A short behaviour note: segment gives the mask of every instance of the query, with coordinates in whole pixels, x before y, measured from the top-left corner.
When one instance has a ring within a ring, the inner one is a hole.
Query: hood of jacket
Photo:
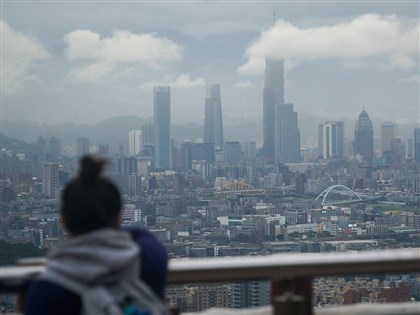
[[[52,249],[47,256],[46,272],[40,277],[60,284],[61,280],[81,283],[88,286],[111,283],[118,281],[126,277],[138,277],[140,270],[139,247],[131,238],[127,232],[109,228],[106,228],[72,238],[60,245]]]

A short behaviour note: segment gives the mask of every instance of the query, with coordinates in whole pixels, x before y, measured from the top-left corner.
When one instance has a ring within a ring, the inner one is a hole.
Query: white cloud
[[[203,78],[191,79],[189,74],[182,74],[178,76],[178,77],[173,80],[171,80],[171,78],[167,76],[163,81],[150,81],[140,85],[140,88],[144,89],[145,88],[147,89],[156,86],[170,86],[173,88],[178,88],[182,89],[187,88],[192,88],[201,87],[205,86],[205,82]]]
[[[79,81],[90,82],[94,82],[99,80],[104,79],[110,78],[112,73],[116,71],[116,67],[115,63],[107,62],[100,63],[94,63],[73,68],[67,76],[69,79]]]
[[[79,63],[68,73],[68,78],[87,82],[92,82],[105,79],[119,78],[125,76],[135,73],[143,73],[145,69],[160,69],[165,67],[169,63],[182,59],[183,53],[183,48],[174,42],[164,37],[160,37],[153,33],[137,34],[126,31],[116,31],[109,37],[103,37],[99,34],[88,30],[76,30],[66,35],[64,39],[67,45],[65,55],[67,60],[74,63]]]
[[[239,88],[249,88],[254,87],[254,83],[253,85],[250,81],[246,80],[248,81],[243,81],[237,82],[234,86],[234,87]]]
[[[182,74],[176,78],[174,82],[170,84],[172,86],[176,88],[186,88],[201,87],[205,85],[205,83],[204,79],[200,78],[193,80],[190,78],[189,74]]]
[[[417,74],[416,74],[400,79],[399,82],[406,83],[419,83],[419,75]]]
[[[111,37],[101,37],[101,35],[87,30],[77,30],[69,33],[65,37],[65,41],[68,46],[66,52],[66,56],[69,61],[86,60],[93,60],[105,62],[128,63],[133,63],[137,62],[146,63],[152,63],[172,61],[178,60],[182,58],[183,50],[181,46],[166,38],[160,37],[153,33],[137,34],[126,31],[115,31]]]
[[[269,57],[277,58],[281,57],[290,60],[333,58],[343,58],[351,60],[356,60],[369,57],[384,56],[389,57],[391,65],[404,68],[413,67],[418,59],[419,49],[419,22],[403,22],[395,16],[382,16],[375,14],[366,14],[358,17],[348,22],[339,23],[334,25],[308,28],[300,28],[288,22],[281,20],[261,34],[259,38],[249,45],[245,53],[248,61],[239,68],[239,72],[244,74],[261,73],[264,68],[264,58]]]
[[[2,91],[6,94],[11,94],[24,87],[25,82],[40,80],[32,73],[37,63],[42,60],[47,58],[49,54],[37,40],[26,35],[15,31],[5,20],[0,20],[0,25],[2,36],[1,42],[2,48],[2,68],[3,84]]]

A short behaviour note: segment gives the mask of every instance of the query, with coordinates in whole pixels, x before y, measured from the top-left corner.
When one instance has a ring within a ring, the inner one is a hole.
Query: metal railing
[[[402,273],[420,272],[420,248],[383,251],[350,252],[338,253],[316,253],[278,254],[263,256],[224,257],[185,259],[172,259],[169,264],[168,284],[179,284],[197,282],[211,282],[237,280],[268,279],[272,284],[272,295],[277,296],[292,288],[296,294],[305,297],[305,314],[313,314],[312,305],[312,277],[321,276],[359,274]],[[0,291],[18,291],[22,289],[25,282],[31,279],[44,270],[43,260],[36,259],[32,260],[21,260],[20,265],[0,268]]]
[[[170,261],[169,268],[168,283],[205,282],[210,282],[234,280],[269,279],[274,281],[286,278],[296,278],[335,275],[372,273],[399,273],[420,271],[420,249],[404,249],[400,250],[357,252],[331,253],[316,253],[278,254],[262,256],[223,257],[195,259],[174,259]]]

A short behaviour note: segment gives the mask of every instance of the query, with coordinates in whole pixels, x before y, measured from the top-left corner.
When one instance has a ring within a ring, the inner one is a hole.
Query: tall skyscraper
[[[324,159],[342,159],[344,155],[344,121],[327,121],[323,124],[319,124],[319,146],[319,155]]]
[[[207,85],[206,93],[205,106],[205,113],[204,136],[204,143],[211,143],[215,145],[215,147],[222,147],[224,143],[222,118],[221,99],[220,85],[218,84]]]
[[[266,61],[265,77],[263,93],[263,154],[268,164],[273,164],[275,161],[275,133],[276,117],[277,107],[284,105],[284,63],[283,59],[276,59],[266,58],[265,63]]]
[[[359,116],[358,120],[356,121],[354,135],[354,154],[360,154],[365,162],[372,162],[374,157],[373,146],[373,129],[372,122],[369,117],[368,113],[363,109]]]
[[[170,86],[158,86],[154,88],[154,118],[155,140],[155,161],[154,165],[156,168],[167,169],[165,170],[171,169],[171,129],[170,131],[171,124],[170,101]]]
[[[263,135],[264,139],[263,146],[263,154],[268,164],[273,164],[279,162],[289,163],[300,162],[300,137],[297,120],[297,113],[293,111],[293,104],[284,102],[284,59],[278,59],[266,58],[265,80],[263,94]]]
[[[293,109],[293,104],[289,103],[286,103],[277,107],[275,115],[276,116],[274,141],[275,147],[275,162],[292,163],[296,163],[300,162],[300,133],[298,128],[297,113]]]
[[[387,151],[391,151],[391,143],[393,139],[397,138],[397,126],[395,123],[391,122],[384,122],[381,126],[381,150],[382,154]]]
[[[131,130],[129,133],[129,144],[128,142],[129,150],[129,154],[130,156],[134,156],[139,154],[142,148],[142,131],[140,130]]]
[[[414,158],[417,162],[419,166],[420,164],[420,128],[415,128],[414,131]]]

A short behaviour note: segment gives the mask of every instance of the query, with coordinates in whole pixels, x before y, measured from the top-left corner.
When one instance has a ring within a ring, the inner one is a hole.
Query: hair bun
[[[87,155],[81,158],[80,163],[81,168],[80,171],[80,178],[81,182],[87,186],[93,186],[97,183],[105,163],[105,161]]]

